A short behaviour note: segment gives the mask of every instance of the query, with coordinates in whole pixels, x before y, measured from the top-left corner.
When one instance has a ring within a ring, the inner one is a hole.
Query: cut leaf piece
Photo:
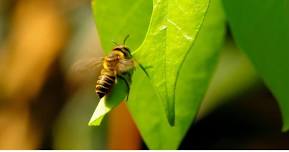
[[[128,92],[128,89],[124,81],[120,79],[118,79],[118,83],[115,84],[111,92],[108,96],[104,96],[99,102],[88,124],[90,126],[96,126],[100,125],[103,118],[103,117],[115,107],[119,105],[126,97]]]
[[[278,101],[283,117],[283,130],[289,130],[289,98],[288,94],[289,86],[289,44],[289,4],[289,0],[223,0],[225,12],[226,12],[233,35],[239,47],[246,53],[256,69],[263,79]]]
[[[190,49],[194,42],[199,31],[209,4],[209,0],[153,0],[153,9],[149,29],[143,44],[134,54],[137,61],[145,66],[150,67],[146,69],[146,71],[156,91],[162,102],[162,107],[164,107],[166,115],[170,125],[174,125],[175,117],[175,97],[176,83],[179,78],[180,69]]]

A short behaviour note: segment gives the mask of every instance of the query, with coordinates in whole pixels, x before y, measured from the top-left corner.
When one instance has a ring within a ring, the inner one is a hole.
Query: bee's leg
[[[117,71],[114,71],[114,75],[117,76],[118,76],[116,72]],[[118,80],[117,82],[117,77],[115,80],[115,84],[117,84]]]
[[[128,81],[126,77],[128,76],[130,79],[131,75],[130,73],[126,73],[129,75],[119,75],[118,78],[122,79],[125,83],[127,87],[128,88],[127,93],[128,94],[126,98],[126,101],[128,101],[130,86],[130,81]]]
[[[128,80],[122,75],[119,75],[118,78],[122,79],[125,83],[128,89],[130,89],[130,84]]]
[[[149,77],[149,75],[146,70],[147,69],[151,68],[153,66],[144,66],[141,64],[139,64],[140,68],[144,71],[147,76]]]

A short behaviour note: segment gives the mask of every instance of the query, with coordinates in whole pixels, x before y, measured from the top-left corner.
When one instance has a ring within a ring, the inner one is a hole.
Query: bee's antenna
[[[118,43],[113,40],[112,41],[116,46],[119,45]]]
[[[125,43],[129,37],[130,35],[129,34],[125,36],[127,37],[124,38],[123,44],[125,45]]]

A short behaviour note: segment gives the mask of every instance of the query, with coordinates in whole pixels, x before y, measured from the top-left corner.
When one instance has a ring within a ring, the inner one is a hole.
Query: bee
[[[111,53],[104,57],[102,61],[102,67],[100,75],[98,78],[96,85],[96,93],[100,99],[109,93],[114,85],[117,81],[118,77],[119,78],[123,79],[126,83],[128,87],[130,85],[129,84],[125,78],[123,76],[126,74],[130,74],[129,72],[133,69],[135,68],[135,62],[132,58],[132,56],[130,50],[125,44],[125,42],[129,36],[130,35],[126,36],[123,42],[124,43],[120,45],[115,43],[117,45],[112,49]]]

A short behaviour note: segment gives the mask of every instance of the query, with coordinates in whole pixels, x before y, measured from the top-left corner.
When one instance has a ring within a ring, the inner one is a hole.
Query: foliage
[[[203,23],[203,19],[206,13],[209,1],[207,0],[200,1],[196,0],[181,0],[177,1],[173,0],[154,0],[153,3],[154,8],[152,13],[150,25],[145,39],[141,46],[133,53],[138,62],[148,68],[146,70],[147,75],[149,78],[156,93],[160,98],[170,125],[174,125],[175,117],[175,103],[176,83],[179,78],[180,68],[182,67],[185,57],[189,53],[197,35],[200,29],[200,25]]]
[[[151,91],[152,86],[148,78],[143,75],[141,81],[134,79],[132,89],[130,96],[130,100],[128,104],[134,118],[140,130],[145,141],[151,149],[176,149],[184,136],[192,121],[197,114],[200,103],[208,86],[209,81],[215,66],[219,50],[222,43],[224,32],[224,19],[222,11],[218,3],[213,2],[213,5],[209,8],[208,15],[205,20],[203,27],[200,32],[199,36],[187,57],[180,73],[176,94],[176,123],[174,127],[169,126],[163,113],[160,109],[161,104],[156,95],[156,94]],[[136,78],[140,77],[142,71],[139,70],[135,72]],[[142,100],[138,98],[142,96]]]
[[[224,8],[235,39],[240,48],[246,53],[265,82],[277,99],[282,113],[284,125],[283,128],[284,131],[289,129],[289,98],[288,94],[289,86],[289,59],[288,61],[289,53],[289,13],[288,14],[289,6],[289,2],[286,0],[245,0],[224,0]]]
[[[127,44],[133,51],[133,58],[146,69],[137,68],[134,72],[127,104],[132,115],[146,143],[150,149],[176,149],[180,143],[191,123],[197,115],[200,104],[205,94],[218,59],[218,53],[222,45],[225,29],[225,17],[219,0],[180,0],[153,0],[153,4],[147,0],[112,0],[108,1],[94,0],[92,5],[97,27],[104,50],[108,53],[113,46],[111,39],[121,43],[126,34],[131,34]],[[285,124],[283,129],[288,129],[289,122],[288,115],[288,97],[285,93],[288,89],[288,42],[288,16],[285,12],[289,4],[281,1],[266,1],[252,0],[247,2],[223,0],[230,26],[239,46],[244,50],[279,101]],[[91,121],[91,125],[98,125],[103,116],[102,109],[106,114],[121,101],[109,98],[108,100],[102,99]],[[127,94],[122,91],[127,89],[121,80],[116,85],[118,89],[114,89],[111,94],[115,95],[121,93],[121,99]],[[107,103],[117,103],[109,107]],[[272,13],[273,8],[279,10]],[[264,21],[270,17],[271,21]],[[278,24],[278,20],[283,24]]]

